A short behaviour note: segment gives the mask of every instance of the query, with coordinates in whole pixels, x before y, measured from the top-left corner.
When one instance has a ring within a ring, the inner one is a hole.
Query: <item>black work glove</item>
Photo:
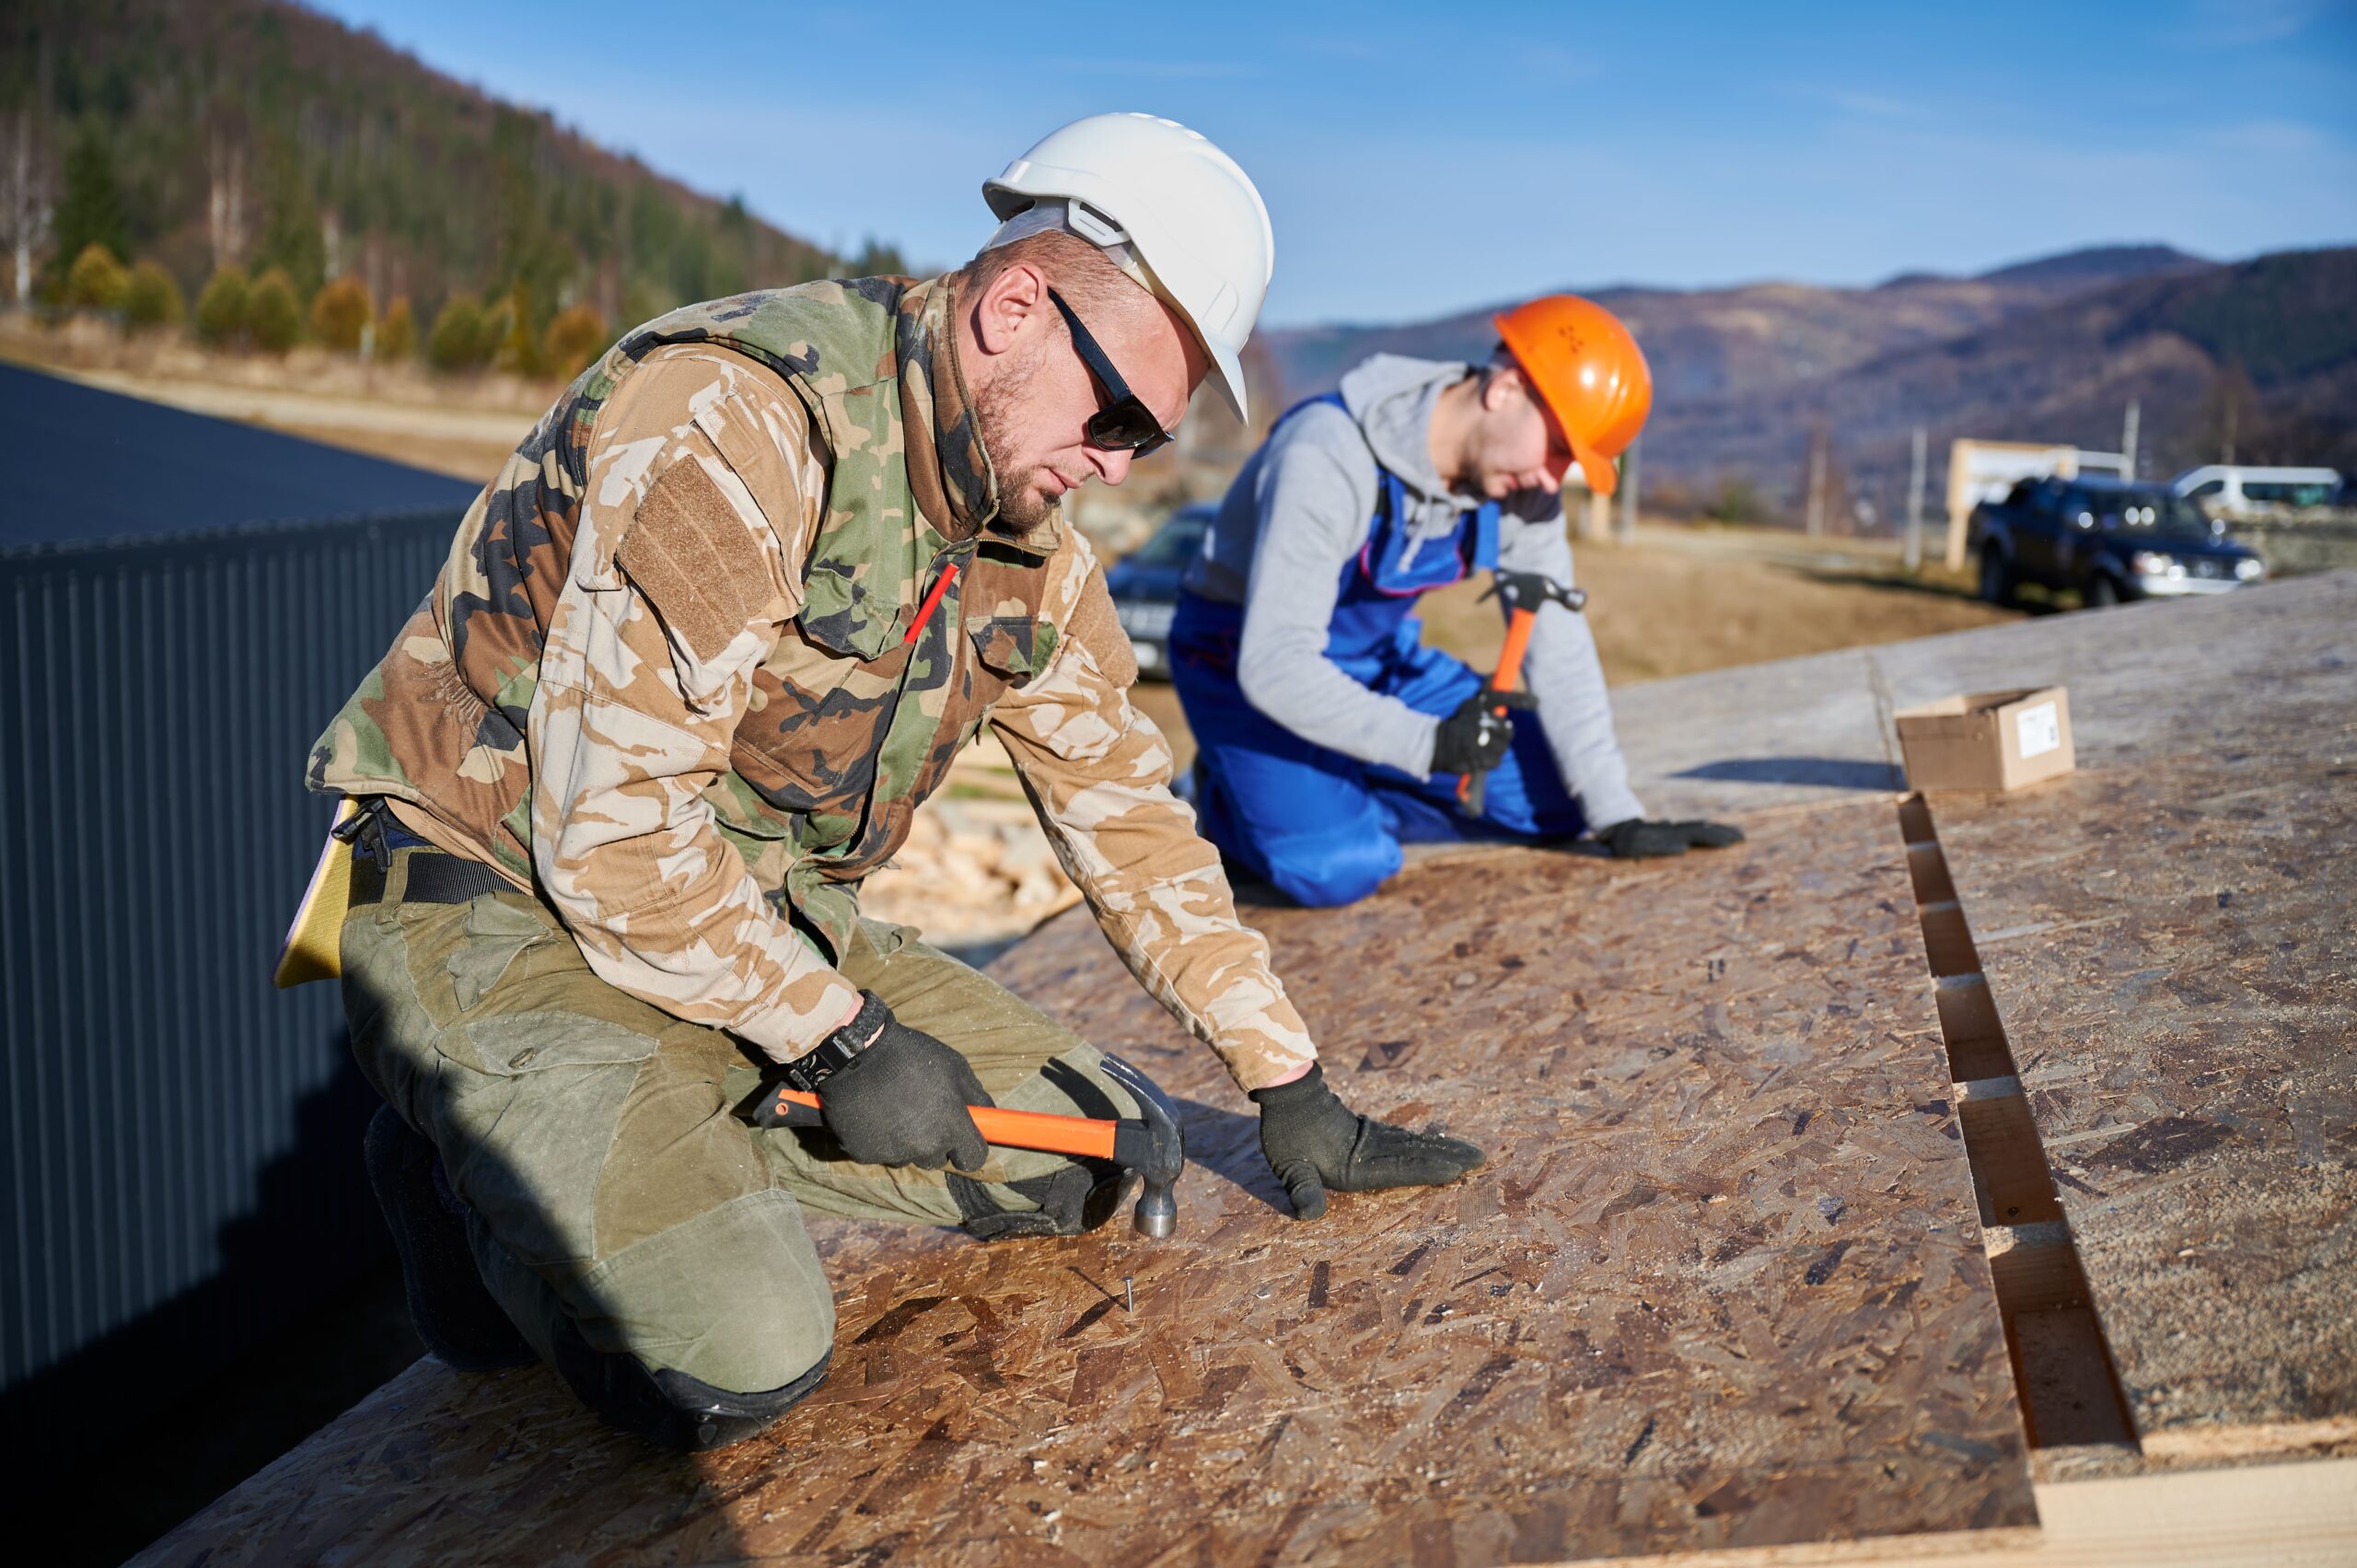
[[[1315,1220],[1326,1213],[1328,1191],[1360,1191],[1403,1186],[1444,1184],[1485,1163],[1481,1150],[1469,1144],[1441,1135],[1417,1132],[1352,1113],[1324,1081],[1321,1065],[1313,1064],[1304,1078],[1278,1086],[1250,1091],[1248,1097],[1260,1107],[1260,1141],[1265,1158],[1288,1191],[1297,1219]]]
[[[1525,710],[1536,707],[1536,697],[1523,691],[1500,692],[1487,686],[1463,702],[1449,716],[1440,721],[1434,738],[1431,771],[1434,774],[1462,774],[1491,770],[1505,760],[1514,734],[1513,721],[1495,711],[1502,707]]]
[[[1737,827],[1698,820],[1659,822],[1631,819],[1596,830],[1596,837],[1618,858],[1642,858],[1683,854],[1689,847],[1724,848],[1744,841],[1745,835]]]
[[[963,1172],[980,1168],[987,1156],[987,1146],[967,1107],[993,1105],[967,1059],[932,1036],[900,1024],[879,999],[867,993],[860,1015],[837,1033],[855,1041],[881,1027],[872,1041],[818,1086],[825,1122],[851,1158],[864,1163],[937,1168],[951,1163]]]

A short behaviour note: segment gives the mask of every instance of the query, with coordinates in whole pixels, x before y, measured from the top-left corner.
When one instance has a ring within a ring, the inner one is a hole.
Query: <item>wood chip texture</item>
[[[1538,1562],[1885,1539],[1889,1545],[2017,1541],[2035,1522],[2022,1434],[1895,816],[1883,798],[1776,816],[1738,850],[1638,865],[1528,851],[1424,863],[1356,909],[1259,914],[1341,1091],[1361,1109],[1479,1141],[1492,1163],[1447,1190],[1337,1196],[1323,1223],[1295,1223],[1259,1154],[1251,1108],[1131,982],[1086,919],[1064,916],[1004,957],[994,973],[1164,1083],[1182,1102],[1190,1150],[1176,1240],[1151,1244],[1118,1225],[1085,1238],[978,1245],[953,1234],[819,1222],[842,1321],[830,1379],[763,1439],[691,1460],[665,1459],[599,1430],[542,1371],[466,1377],[425,1362],[154,1548],[146,1562],[922,1561],[931,1562]]]
[[[1968,691],[2067,684],[2080,772],[2012,795],[1934,795],[1929,810],[2007,1036],[2142,1451],[2134,1465],[2212,1462],[2357,1449],[2357,572],[2342,571],[2192,601],[2039,618],[2008,626],[1622,689],[1615,705],[1636,789],[1656,813],[1761,816],[1893,787],[1888,709]]]
[[[2245,633],[2272,651],[2265,668],[2192,679],[2150,694],[2136,744],[2086,752],[2078,774],[2016,795],[1934,799],[1932,813],[2000,1012],[2136,1433],[2148,1459],[2208,1460],[2357,1446],[2357,648],[2347,638],[2272,638],[2270,623],[2254,619]]]

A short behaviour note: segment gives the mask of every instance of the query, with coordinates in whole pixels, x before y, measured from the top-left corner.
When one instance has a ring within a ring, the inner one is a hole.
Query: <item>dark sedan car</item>
[[[2016,585],[2032,582],[2050,589],[2076,589],[2090,608],[2134,599],[2224,592],[2261,579],[2266,568],[2255,552],[2229,539],[2194,505],[2165,486],[2082,477],[2026,479],[2002,502],[1983,503],[1972,514],[1972,531],[1978,541],[1982,597],[1995,603],[2011,603]]]
[[[1200,552],[1217,508],[1211,505],[1197,505],[1176,513],[1142,547],[1109,568],[1106,581],[1121,624],[1132,642],[1141,674],[1167,679],[1167,635],[1185,568]]]

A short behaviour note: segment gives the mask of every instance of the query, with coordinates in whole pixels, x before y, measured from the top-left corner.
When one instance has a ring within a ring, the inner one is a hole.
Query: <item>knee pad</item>
[[[588,1344],[569,1317],[557,1325],[554,1366],[585,1404],[609,1424],[672,1451],[699,1451],[727,1446],[749,1438],[767,1429],[822,1382],[831,1364],[831,1346],[810,1369],[778,1388],[749,1393],[721,1389],[674,1369],[650,1370],[633,1354],[598,1351]]]

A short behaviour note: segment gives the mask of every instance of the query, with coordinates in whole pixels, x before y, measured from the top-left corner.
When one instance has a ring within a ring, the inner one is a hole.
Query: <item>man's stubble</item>
[[[998,528],[1022,538],[1043,527],[1058,512],[1058,502],[1044,495],[1038,482],[1042,471],[1038,466],[1019,473],[1008,471],[1000,456],[1016,448],[1014,416],[1024,397],[1043,352],[1036,350],[1020,363],[1007,366],[989,385],[974,393],[974,413],[977,434],[996,477],[1000,505],[995,518]]]

